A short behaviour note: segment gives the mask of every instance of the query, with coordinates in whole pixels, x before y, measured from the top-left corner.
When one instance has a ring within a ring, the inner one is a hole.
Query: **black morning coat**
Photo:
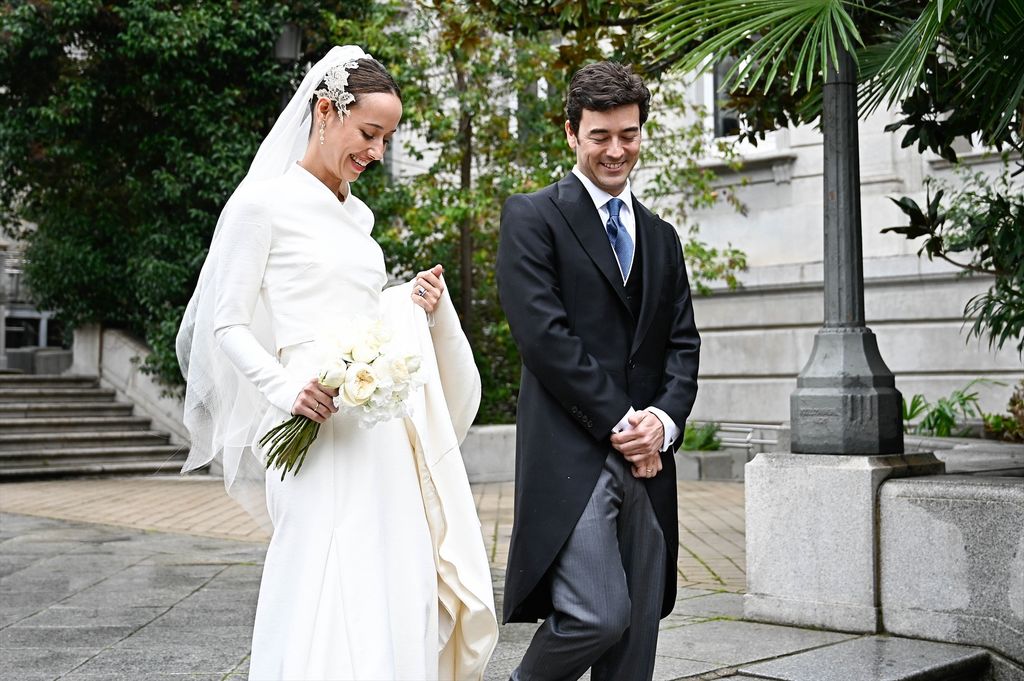
[[[515,518],[505,582],[503,622],[541,620],[552,612],[546,573],[584,510],[611,447],[610,433],[629,408],[660,407],[683,429],[696,395],[700,340],[694,322],[690,291],[679,239],[674,228],[634,200],[639,268],[629,277],[642,276],[642,298],[638,307],[628,296],[598,211],[578,177],[571,175],[533,194],[512,195],[503,206],[496,272],[500,299],[523,362],[517,417]],[[663,471],[644,482],[668,546],[661,617],[670,613],[675,601],[678,540],[675,466],[671,450],[662,454]]]

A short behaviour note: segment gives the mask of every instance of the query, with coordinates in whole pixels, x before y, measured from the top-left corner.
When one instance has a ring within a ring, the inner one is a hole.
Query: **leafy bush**
[[[1,8],[2,34],[0,41],[0,101],[5,112],[0,128],[0,217],[7,232],[27,243],[26,281],[40,307],[56,310],[69,326],[93,322],[124,329],[146,340],[154,352],[147,368],[171,386],[182,383],[172,342],[223,203],[239,181],[273,118],[292,73],[273,59],[273,48],[282,24],[299,16],[298,10],[263,0],[211,3],[193,0],[170,4],[146,0],[76,1],[8,3]]]
[[[1007,342],[1016,343],[1017,353],[1024,353],[1024,191],[1013,179],[1005,160],[1001,176],[991,180],[979,172],[972,173],[960,166],[956,169],[962,184],[958,189],[940,181],[927,180],[928,200],[923,208],[907,196],[892,201],[910,218],[910,225],[886,228],[881,231],[901,234],[909,239],[924,238],[919,254],[926,254],[929,259],[940,258],[962,269],[965,274],[982,274],[994,277],[993,283],[987,291],[972,298],[965,306],[964,315],[971,324],[967,337],[987,338],[990,347],[1000,348]],[[949,208],[942,211],[944,197]]]
[[[719,425],[715,422],[710,422],[696,426],[687,422],[684,432],[682,445],[682,449],[688,451],[712,451],[720,449],[722,443],[717,436]]]
[[[971,419],[983,419],[983,414],[980,408],[977,392],[970,389],[977,384],[1000,383],[984,379],[975,379],[963,387],[955,390],[947,397],[941,397],[933,404],[929,403],[922,394],[914,394],[909,405],[904,397],[902,405],[904,426],[909,432],[937,437],[964,436],[970,433],[970,428],[964,426],[965,422]],[[916,425],[911,426],[911,422],[923,413],[924,415]]]
[[[986,433],[994,437],[1013,442],[1024,442],[1024,380],[1021,380],[1008,401],[1007,414],[984,414],[984,422]]]

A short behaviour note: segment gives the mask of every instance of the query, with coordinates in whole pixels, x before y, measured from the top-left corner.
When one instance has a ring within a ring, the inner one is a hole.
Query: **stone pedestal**
[[[72,364],[67,373],[76,375],[96,377],[101,376],[102,350],[102,327],[95,324],[87,324],[75,328],[74,333],[72,351],[73,355]]]
[[[746,500],[747,593],[744,604],[745,619],[845,631],[874,633],[881,630],[879,583],[879,529],[878,490],[884,479],[941,473],[944,465],[931,454],[861,456],[786,453],[760,453],[745,469]]]

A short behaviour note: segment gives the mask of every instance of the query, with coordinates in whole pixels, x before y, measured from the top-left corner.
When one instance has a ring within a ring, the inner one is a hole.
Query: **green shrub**
[[[922,394],[914,394],[909,405],[904,397],[902,405],[904,427],[906,432],[939,437],[964,436],[970,434],[970,429],[963,424],[970,419],[983,419],[983,414],[980,408],[977,391],[970,390],[974,385],[991,383],[1001,385],[997,382],[979,378],[970,382],[963,387],[955,390],[947,397],[941,397],[933,404],[927,401]],[[911,421],[924,414],[916,425],[912,425]]]
[[[1012,442],[1024,442],[1024,380],[1021,380],[1010,397],[1006,414],[983,414],[985,431],[990,436]]]
[[[722,443],[717,436],[719,425],[715,422],[710,422],[696,426],[688,422],[686,425],[683,438],[682,449],[688,451],[712,451],[720,449]]]

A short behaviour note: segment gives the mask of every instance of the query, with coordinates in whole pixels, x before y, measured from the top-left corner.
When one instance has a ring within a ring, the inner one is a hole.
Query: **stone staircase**
[[[134,416],[132,404],[115,401],[115,391],[101,388],[96,378],[73,376],[0,374],[0,481],[74,475],[176,473],[187,456],[187,448],[171,444],[167,433],[152,430],[149,418]]]

